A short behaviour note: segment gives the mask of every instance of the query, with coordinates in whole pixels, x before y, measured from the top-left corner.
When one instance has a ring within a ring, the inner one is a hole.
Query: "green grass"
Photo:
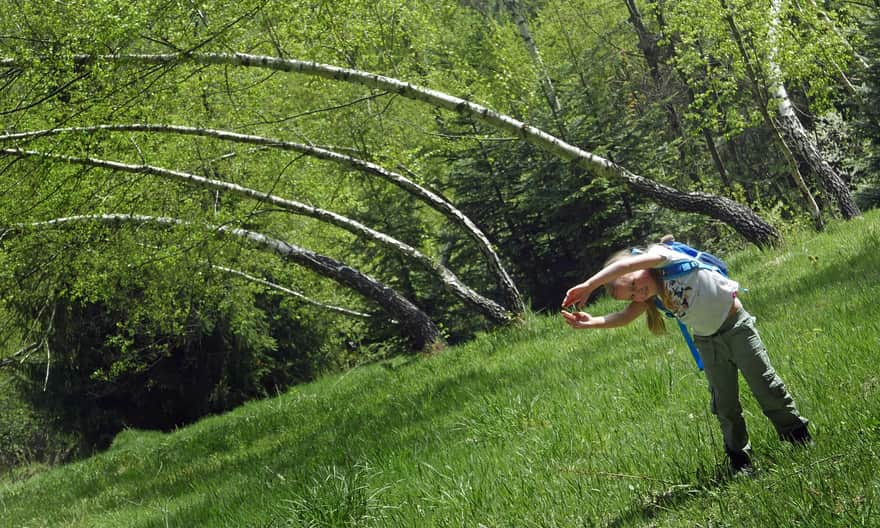
[[[717,423],[708,410],[708,390],[678,335],[653,338],[641,324],[613,331],[572,332],[554,315],[531,315],[521,327],[494,332],[439,354],[361,368],[296,388],[278,398],[253,403],[170,434],[125,430],[107,453],[16,482],[0,481],[0,525],[14,527],[165,527],[228,526],[269,527],[376,526],[412,527],[689,526],[880,526],[880,324],[876,299],[880,296],[880,215],[873,213],[861,220],[831,225],[826,232],[791,235],[784,247],[764,252],[752,250],[728,256],[732,268],[748,291],[742,299],[755,316],[774,363],[815,430],[816,446],[804,449],[781,444],[749,394],[742,395],[759,472],[752,478],[720,479],[719,469],[724,462]],[[615,303],[604,300],[595,311],[615,309]]]

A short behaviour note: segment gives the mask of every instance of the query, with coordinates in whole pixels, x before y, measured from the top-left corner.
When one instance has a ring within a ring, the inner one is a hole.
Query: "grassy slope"
[[[880,329],[876,299],[880,296],[880,215],[874,212],[862,220],[831,226],[826,233],[792,236],[785,247],[763,253],[751,251],[729,257],[730,265],[749,292],[744,303],[755,316],[775,365],[792,390],[803,413],[813,421],[818,444],[810,450],[780,444],[750,396],[743,398],[759,471],[755,479],[718,479],[716,473],[722,461],[719,432],[708,408],[706,385],[677,335],[654,339],[640,324],[614,331],[574,333],[555,317],[533,316],[520,328],[500,331],[437,355],[364,368],[296,388],[283,396],[251,404],[171,434],[124,431],[108,453],[14,483],[0,482],[0,525],[13,527],[316,526],[833,526],[880,525],[880,484],[880,380],[877,369]],[[604,301],[597,311],[615,308]]]

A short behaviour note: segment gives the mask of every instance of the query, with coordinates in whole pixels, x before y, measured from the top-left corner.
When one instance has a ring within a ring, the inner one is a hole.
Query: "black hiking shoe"
[[[747,476],[751,476],[754,472],[754,468],[748,451],[737,451],[725,450],[729,461],[729,469],[732,476],[736,476],[740,475]]]
[[[810,433],[806,425],[803,425],[793,430],[785,433],[780,433],[780,439],[793,445],[806,447],[814,445],[814,442]]]

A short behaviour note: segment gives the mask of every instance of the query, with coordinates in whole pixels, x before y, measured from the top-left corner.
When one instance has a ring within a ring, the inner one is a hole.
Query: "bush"
[[[272,298],[257,299],[261,306],[242,315],[237,304],[214,304],[198,298],[181,299],[179,305],[187,307],[179,332],[165,330],[168,321],[132,320],[135,302],[128,305],[77,301],[58,297],[49,331],[49,347],[53,357],[48,383],[43,390],[44,364],[32,364],[27,370],[27,398],[37,408],[59,418],[65,429],[81,434],[85,451],[106,448],[123,427],[168,430],[191,423],[208,414],[226,411],[250,399],[267,395],[301,381],[312,379],[329,364],[321,353],[324,337],[305,328],[290,310]],[[133,291],[123,297],[131,300],[141,298],[143,292]],[[268,310],[276,311],[276,315],[270,319]]]
[[[76,454],[78,443],[74,436],[59,432],[55,421],[36,412],[17,396],[14,385],[17,381],[4,376],[0,382],[0,405],[4,411],[0,415],[0,475],[12,475],[14,479],[26,476],[45,467],[68,461]]]

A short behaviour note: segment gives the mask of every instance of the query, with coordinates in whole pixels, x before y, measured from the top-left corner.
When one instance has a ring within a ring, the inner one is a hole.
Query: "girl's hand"
[[[585,312],[573,312],[561,311],[562,315],[566,323],[571,327],[575,329],[585,329],[594,327],[597,321],[596,318]]]
[[[562,307],[566,308],[573,305],[577,307],[582,306],[592,292],[594,288],[583,283],[573,287],[567,291],[566,296],[562,302]]]

